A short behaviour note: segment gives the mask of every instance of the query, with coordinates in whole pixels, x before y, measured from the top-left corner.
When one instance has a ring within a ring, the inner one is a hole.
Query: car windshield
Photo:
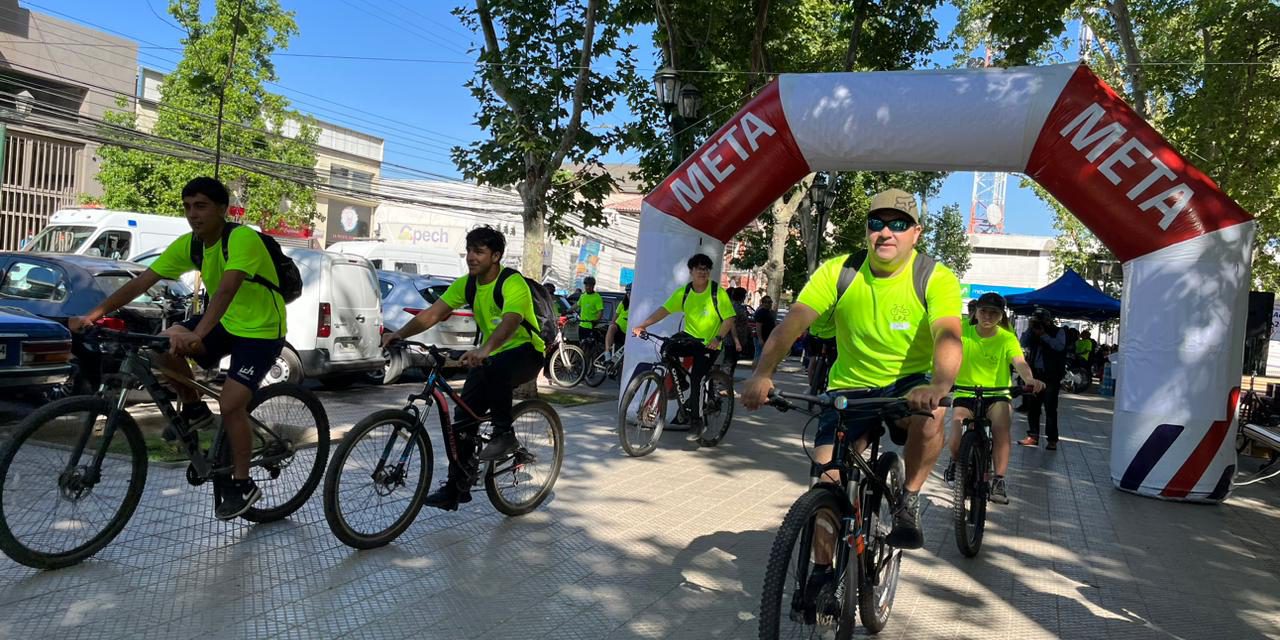
[[[162,303],[167,299],[171,300],[186,297],[192,293],[188,287],[179,281],[171,280],[161,280],[151,287],[143,294],[134,299],[130,304],[151,304]],[[122,273],[98,274],[95,279],[102,290],[109,296],[123,286],[132,279],[132,275]]]
[[[25,249],[34,252],[69,254],[75,254],[95,231],[96,227],[82,226],[65,226],[60,225],[47,227],[33,238],[30,243],[26,245]]]

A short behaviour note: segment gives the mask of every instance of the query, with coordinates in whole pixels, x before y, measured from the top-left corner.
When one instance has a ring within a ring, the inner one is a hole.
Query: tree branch
[[[667,33],[667,42],[663,44],[663,50],[667,64],[673,69],[678,69],[676,57],[677,43],[673,25],[668,10],[664,5],[662,0],[655,0],[655,11],[659,24]]]
[[[577,81],[574,89],[572,110],[569,123],[562,135],[559,147],[549,159],[547,165],[547,171],[540,177],[544,191],[554,173],[560,166],[568,152],[572,148],[581,129],[581,122],[589,79],[594,39],[595,17],[599,0],[589,0],[585,11],[582,44]]]
[[[482,61],[486,57],[490,63],[500,62],[502,58],[502,52],[495,30],[492,16],[487,0],[476,0],[477,17],[484,35],[485,45]],[[488,64],[484,73],[493,88],[495,94],[506,103],[518,121],[522,120],[521,115],[523,106],[513,93],[506,79],[502,74],[502,67],[496,64]]]
[[[855,0],[855,9],[849,44],[846,53],[844,64],[844,71],[848,72],[854,70],[859,49],[863,25],[867,17],[867,0]]]
[[[768,64],[765,49],[764,38],[767,25],[770,0],[757,0],[757,9],[755,19],[755,26],[750,51],[750,70],[757,75],[768,73]]]
[[[1144,119],[1148,119],[1147,106],[1147,99],[1143,72],[1140,65],[1141,59],[1134,36],[1133,27],[1127,6],[1127,0],[1111,0],[1106,8],[1113,18],[1121,49],[1126,61],[1126,69],[1133,95],[1134,108],[1138,115]]]

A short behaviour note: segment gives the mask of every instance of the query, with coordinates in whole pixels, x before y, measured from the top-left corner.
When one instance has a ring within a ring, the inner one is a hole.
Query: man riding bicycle
[[[602,337],[600,322],[604,309],[604,301],[601,295],[595,291],[596,279],[588,275],[583,282],[585,291],[570,309],[568,313],[579,312],[579,342],[584,343],[589,340],[593,341],[594,348],[600,348]],[[587,353],[588,358],[592,357],[593,353]]]
[[[518,449],[519,445],[512,426],[513,389],[535,379],[542,367],[545,348],[533,304],[533,294],[526,280],[511,269],[503,280],[501,294],[495,294],[496,284],[503,272],[501,261],[505,251],[505,236],[490,227],[480,227],[466,234],[468,274],[453,282],[433,305],[419,313],[399,330],[384,335],[383,346],[427,330],[449,317],[453,310],[468,304],[468,282],[474,280],[472,309],[483,343],[461,356],[461,363],[470,369],[461,392],[461,400],[479,416],[489,412],[493,429],[490,442],[477,456],[475,452],[479,425],[465,408],[455,407],[453,422],[443,433],[449,465],[448,478],[440,488],[426,497],[424,505],[450,511],[471,500],[470,492],[477,471],[477,461],[490,461],[503,458]]]
[[[700,410],[701,395],[700,391],[702,381],[715,362],[726,337],[733,330],[735,313],[727,293],[715,283],[711,282],[712,258],[699,252],[686,261],[691,277],[690,282],[674,291],[664,304],[631,330],[638,337],[649,327],[673,313],[684,313],[684,332],[702,342],[704,348],[679,355],[694,357],[690,373],[690,394],[684,411],[690,422],[689,440],[698,440],[702,435],[703,423]]]
[[[249,475],[252,446],[248,406],[253,394],[281,352],[287,327],[286,304],[279,291],[279,277],[273,260],[257,230],[237,225],[223,240],[230,193],[216,178],[198,177],[185,184],[181,194],[185,215],[193,231],[176,239],[145,272],[135,277],[83,317],[70,319],[71,330],[78,331],[135,299],[163,278],[173,280],[198,269],[212,295],[203,313],[166,330],[171,350],[156,359],[162,370],[178,374],[170,380],[191,379],[188,355],[204,368],[216,368],[223,357],[230,355],[230,364],[218,405],[232,451],[232,486],[223,491],[215,516],[227,521],[244,513],[263,496]],[[174,386],[182,402],[181,415],[193,429],[207,428],[215,419],[195,389],[176,382]],[[192,259],[194,242],[201,242],[202,259],[199,267]],[[178,437],[171,427],[163,435],[168,440]]]
[[[905,463],[906,471],[905,494],[886,542],[903,550],[923,547],[919,493],[943,446],[945,408],[938,405],[950,392],[962,361],[960,282],[948,268],[914,251],[922,231],[913,195],[893,188],[873,197],[867,221],[867,252],[827,260],[811,277],[781,325],[775,329],[742,396],[744,405],[753,410],[765,404],[774,386],[771,377],[795,340],[822,314],[834,307],[838,355],[830,370],[827,387],[852,399],[876,397],[905,397],[912,409],[933,412],[930,418],[916,416],[897,422],[896,429],[906,432]],[[814,447],[814,460],[821,465],[831,461],[838,417],[833,411],[821,417]],[[880,420],[854,414],[844,421],[848,435],[862,446],[874,434]]]

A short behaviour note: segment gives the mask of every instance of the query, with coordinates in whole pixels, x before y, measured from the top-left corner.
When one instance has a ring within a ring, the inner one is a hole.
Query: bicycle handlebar
[[[455,360],[460,359],[462,355],[466,353],[466,350],[442,349],[436,346],[412,340],[404,339],[398,339],[388,344],[388,347],[416,347],[424,350],[442,367],[447,360],[451,359]]]
[[[782,411],[786,411],[799,408],[791,401],[805,402],[826,408],[844,411],[860,409],[877,409],[882,411],[892,408],[902,409],[908,415],[917,415],[930,418],[933,413],[925,411],[912,411],[906,408],[906,398],[894,397],[883,397],[856,399],[851,400],[844,396],[836,394],[809,395],[771,390],[768,397],[768,404]],[[939,406],[952,406],[951,398],[944,398],[939,402]]]
[[[171,346],[171,342],[168,336],[119,331],[93,326],[85,328],[82,333],[85,340],[112,343],[127,347],[132,346],[160,352],[167,352]]]
[[[981,398],[1007,394],[1014,398],[1018,397],[1024,394],[1034,393],[1031,386],[989,387],[958,385],[954,385],[952,389],[954,391],[970,392]]]

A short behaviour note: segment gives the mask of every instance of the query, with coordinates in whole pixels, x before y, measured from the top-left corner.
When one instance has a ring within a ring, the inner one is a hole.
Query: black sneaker
[[[948,484],[954,484],[956,475],[956,464],[954,460],[951,460],[945,470],[943,476],[944,481]]]
[[[191,430],[195,431],[213,428],[215,421],[215,417],[211,410],[201,401],[190,405],[184,404],[180,412],[181,417],[185,420]],[[172,424],[167,424],[162,432],[162,437],[165,441],[172,442],[178,440],[178,433]]]
[[[820,568],[815,566],[806,583],[803,612],[807,624],[816,624],[816,615],[829,613],[818,609],[820,605],[829,604],[834,601],[834,593],[835,573],[833,567],[824,567]],[[831,592],[824,594],[824,590]]]
[[[243,480],[232,480],[230,484],[222,490],[222,500],[215,510],[216,517],[221,520],[231,520],[241,515],[262,498],[262,493],[251,478]]]
[[[902,502],[894,514],[894,525],[892,530],[885,540],[888,545],[905,550],[923,548],[924,540],[920,522],[920,496],[918,492],[906,492]]]
[[[447,511],[455,511],[460,503],[467,503],[471,501],[470,491],[459,490],[453,481],[446,481],[435,491],[429,494],[424,500],[424,505]]]
[[[501,459],[510,455],[516,451],[519,447],[519,442],[512,430],[506,430],[501,432],[495,432],[488,443],[478,455],[478,460],[486,462]]]
[[[696,418],[690,421],[689,429],[686,436],[686,441],[697,441],[701,439],[703,435],[704,426],[704,421],[700,418]]]
[[[989,500],[995,503],[1005,505],[1009,504],[1009,498],[1007,492],[1006,481],[1003,476],[996,476],[992,482]]]

